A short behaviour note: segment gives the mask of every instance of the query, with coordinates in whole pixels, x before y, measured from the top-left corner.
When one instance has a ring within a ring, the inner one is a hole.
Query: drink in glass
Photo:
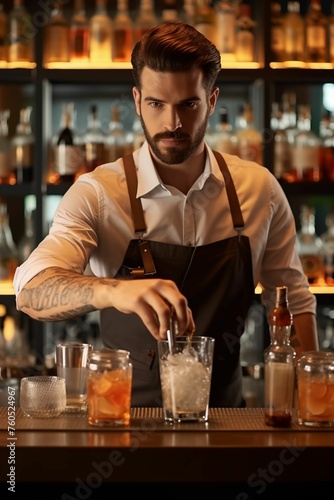
[[[171,352],[168,341],[159,341],[159,362],[162,394],[164,417],[166,421],[174,422],[193,421],[200,421],[205,422],[208,418],[208,413],[214,346],[214,339],[207,337],[194,337],[191,339],[181,338],[176,340],[175,352]]]
[[[334,426],[334,353],[325,351],[311,351],[304,354],[299,361],[297,366],[298,388],[298,420],[299,424],[304,425],[322,427],[327,427]]]
[[[88,403],[88,420],[89,424],[97,426],[107,426],[128,425],[130,421],[131,395],[132,383],[132,366],[129,360],[130,353],[128,351],[116,349],[102,349],[93,352],[90,358],[88,369],[87,387]]]

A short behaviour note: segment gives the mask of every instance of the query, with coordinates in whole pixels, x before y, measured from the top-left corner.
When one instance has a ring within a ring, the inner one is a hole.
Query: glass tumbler
[[[334,352],[320,351],[310,351],[305,353],[298,362],[297,367],[298,395],[298,423],[302,425],[321,427],[327,427],[334,426]]]
[[[87,388],[88,414],[88,420],[89,424],[97,426],[117,426],[128,425],[130,421],[131,395],[132,385],[132,365],[129,358],[130,354],[128,351],[116,349],[100,349],[92,352],[88,365]]]

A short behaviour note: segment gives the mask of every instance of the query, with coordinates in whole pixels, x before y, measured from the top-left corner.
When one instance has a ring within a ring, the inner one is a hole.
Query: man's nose
[[[182,125],[179,114],[175,108],[171,108],[167,113],[165,123],[165,128],[170,131],[174,131],[182,127]]]

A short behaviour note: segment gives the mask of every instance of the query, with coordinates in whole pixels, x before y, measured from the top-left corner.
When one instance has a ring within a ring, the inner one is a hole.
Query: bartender
[[[161,406],[157,340],[166,338],[172,309],[174,313],[178,335],[212,336],[216,339],[210,400],[210,407],[243,407],[240,340],[256,285],[260,282],[263,288],[261,299],[268,312],[273,306],[276,285],[288,285],[290,306],[294,319],[292,343],[298,355],[303,351],[317,348],[315,297],[311,294],[295,246],[295,223],[288,201],[274,176],[264,166],[220,152],[212,151],[205,140],[208,119],[214,112],[219,93],[216,80],[221,69],[220,55],[216,47],[193,27],[180,23],[162,23],[146,33],[133,49],[132,60],[134,82],[133,95],[136,111],[141,121],[146,140],[133,154],[101,166],[79,177],[63,197],[56,211],[50,232],[15,273],[14,284],[18,309],[39,321],[62,321],[97,310],[101,310],[101,335],[105,347],[130,350],[133,367],[133,406]],[[88,263],[92,273],[86,274]]]

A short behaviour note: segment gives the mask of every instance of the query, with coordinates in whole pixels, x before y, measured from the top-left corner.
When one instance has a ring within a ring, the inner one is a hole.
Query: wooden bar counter
[[[89,426],[85,416],[64,415],[53,419],[32,419],[25,416],[19,408],[16,412],[14,431],[8,428],[7,408],[0,408],[0,466],[1,488],[9,489],[7,474],[12,473],[17,493],[40,492],[45,499],[54,498],[66,499],[81,498],[111,498],[111,492],[146,492],[155,485],[155,494],[162,494],[172,488],[187,488],[191,486],[191,491],[200,492],[219,487],[221,493],[228,492],[231,498],[241,500],[260,498],[275,498],[273,491],[280,496],[286,488],[297,487],[299,491],[310,492],[310,488],[316,488],[318,493],[334,482],[334,428],[319,429],[299,426],[295,414],[291,427],[287,429],[275,429],[265,426],[263,412],[261,408],[235,409],[210,409],[208,423],[186,423],[169,425],[163,422],[161,410],[156,408],[133,409],[129,428],[103,429]],[[1,492],[1,498],[11,498],[5,495]],[[323,498],[320,494],[313,498]]]

